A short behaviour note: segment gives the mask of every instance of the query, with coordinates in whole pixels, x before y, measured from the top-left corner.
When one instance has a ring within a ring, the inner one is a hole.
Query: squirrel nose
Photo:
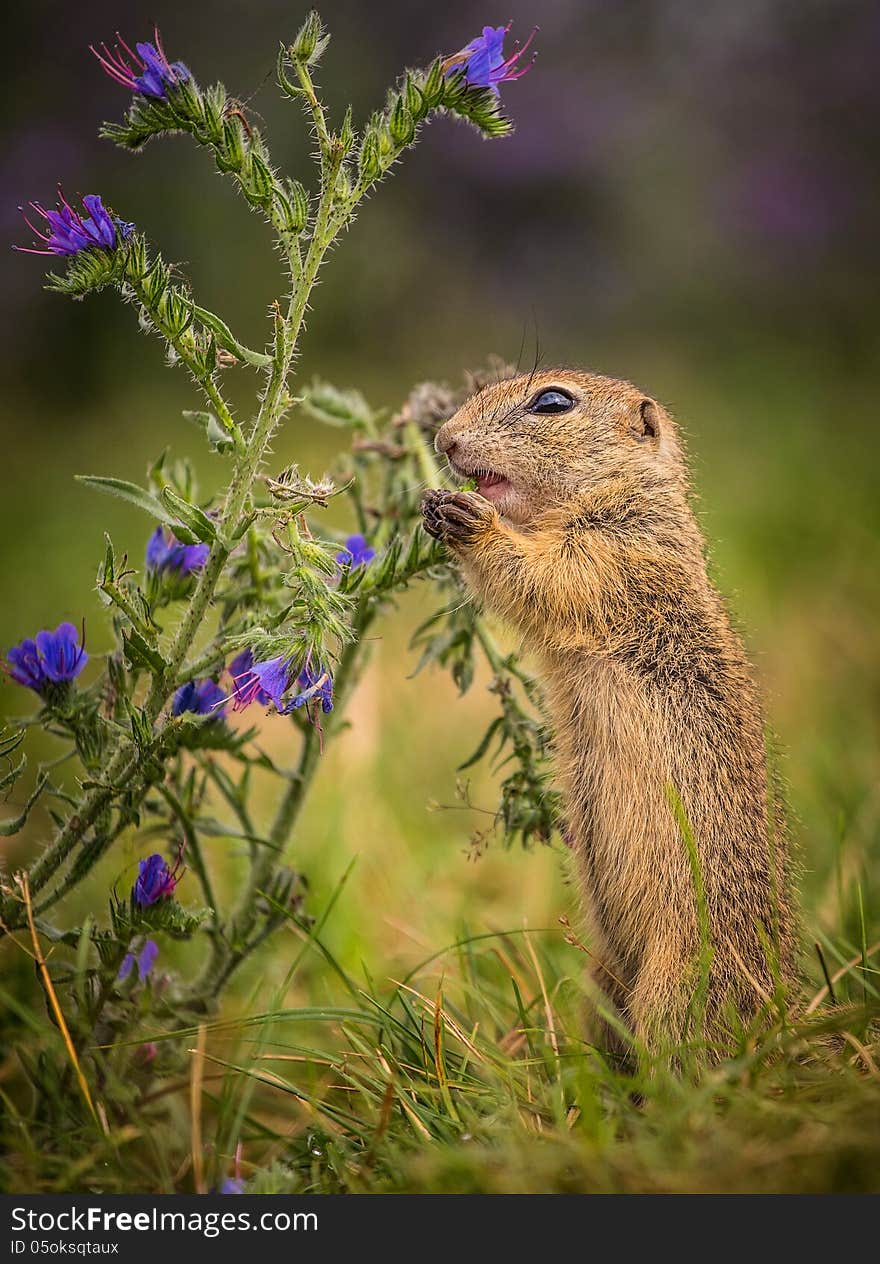
[[[458,445],[458,441],[452,436],[446,433],[446,428],[442,427],[435,437],[435,449],[439,454],[451,457]]]

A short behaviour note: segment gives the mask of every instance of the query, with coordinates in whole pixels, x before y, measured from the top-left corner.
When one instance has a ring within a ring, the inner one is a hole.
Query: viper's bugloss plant
[[[30,213],[43,220],[48,233],[33,224],[24,208],[19,208],[27,225],[41,244],[30,247],[13,246],[20,253],[68,256],[76,255],[89,250],[113,251],[130,236],[134,226],[113,217],[105,208],[99,195],[85,195],[82,199],[85,216],[69,204],[59,188],[57,210],[48,210],[35,201],[29,203]]]
[[[524,45],[517,43],[512,54],[505,58],[503,49],[505,38],[513,23],[509,22],[505,27],[484,27],[481,35],[468,43],[460,52],[446,59],[444,69],[447,75],[461,74],[470,87],[484,87],[498,94],[499,84],[521,78],[531,67],[531,62],[520,65],[521,59],[533,42],[538,29],[534,27]]]
[[[187,575],[203,567],[209,556],[210,548],[206,543],[185,544],[176,538],[170,530],[159,526],[150,537],[146,550],[145,561],[146,568],[157,572],[170,571],[182,576]]]
[[[487,28],[459,52],[403,74],[380,107],[358,128],[351,110],[332,121],[312,77],[330,38],[314,12],[277,56],[280,93],[304,111],[316,146],[314,186],[277,170],[257,123],[220,83],[202,87],[187,63],[168,59],[157,31],[152,42],[94,46],[100,66],[131,96],[124,118],[104,126],[102,135],[131,152],[171,133],[185,133],[265,222],[281,268],[264,347],[247,347],[226,318],[201,306],[190,285],[139,230],[90,194],[77,211],[60,193],[57,211],[30,203],[31,251],[67,260],[47,288],[79,299],[107,288],[133,309],[141,329],[159,341],[168,363],[188,373],[202,404],[185,415],[203,441],[228,464],[225,484],[201,496],[188,463],[159,457],[142,486],[107,474],[82,476],[85,486],[128,500],[153,522],[140,575],[108,537],[97,575],[97,592],[113,633],[113,650],[89,660],[74,624],[66,622],[8,650],[9,677],[40,696],[39,722],[63,748],[39,773],[23,813],[0,827],[6,836],[24,827],[35,804],[49,804],[49,827],[31,834],[3,878],[0,935],[28,926],[74,950],[76,969],[65,973],[55,952],[51,966],[87,1074],[107,1100],[129,1100],[128,1076],[149,1076],[166,1054],[145,1058],[140,1026],[153,1003],[151,1022],[172,1029],[211,1009],[233,973],[281,925],[309,926],[302,879],[286,855],[325,746],[342,727],[346,704],[363,668],[368,631],[397,593],[418,579],[441,589],[443,608],[415,635],[423,660],[449,667],[460,690],[471,685],[476,654],[487,656],[501,709],[474,758],[497,744],[506,770],[498,819],[506,838],[549,839],[555,804],[544,783],[545,733],[533,707],[533,687],[512,658],[500,655],[469,603],[462,602],[444,553],[419,527],[419,487],[443,482],[432,455],[433,432],[456,407],[456,392],[421,386],[391,419],[373,409],[358,391],[290,379],[314,286],[332,245],[348,230],[362,202],[414,144],[424,123],[440,114],[467,121],[486,139],[510,133],[497,86],[523,74],[522,49],[503,57],[504,28]],[[347,438],[331,473],[314,480],[297,469],[271,470],[272,442],[280,427],[304,418],[340,428]],[[105,925],[97,905],[79,927],[71,927],[71,896],[101,861],[123,873],[120,841],[164,847],[143,857],[128,900],[112,891]],[[71,1116],[70,1067],[45,1059],[28,1069],[44,1101],[47,1136]],[[237,714],[256,706],[285,718],[287,767],[275,767]],[[216,836],[242,839],[248,870],[231,905],[218,896]],[[163,937],[203,940],[204,952],[185,977],[151,976]],[[264,835],[254,827],[249,799],[254,768],[277,776],[280,787],[276,817]],[[317,521],[325,505],[341,495],[351,508],[352,530],[337,539]],[[225,378],[253,374],[255,407],[241,414],[231,405]],[[78,761],[76,792],[55,782],[54,767],[68,758]],[[24,771],[24,759],[1,779],[6,788]],[[85,1092],[81,1120],[100,1116]],[[0,746],[7,755],[24,740],[17,734]],[[180,887],[184,854],[191,880]]]
[[[359,532],[347,537],[341,550],[336,556],[336,561],[342,566],[354,569],[367,565],[372,561],[376,554],[375,550]]]
[[[158,945],[151,939],[147,939],[143,946],[137,954],[131,951],[127,952],[117,973],[117,980],[124,981],[129,977],[136,966],[138,979],[143,982],[152,971],[159,953]]]
[[[180,861],[172,870],[160,854],[155,853],[139,862],[139,872],[132,891],[132,899],[136,905],[147,907],[173,894],[179,880],[178,874]]]
[[[179,716],[188,713],[206,716],[216,719],[223,718],[221,709],[228,699],[223,689],[213,679],[207,678],[200,680],[192,680],[181,686],[175,693],[172,704],[172,715]]]
[[[108,76],[131,92],[159,100],[167,99],[170,91],[189,80],[191,76],[187,67],[180,61],[170,63],[164,51],[159,32],[157,28],[154,32],[154,42],[137,43],[135,50],[131,49],[121,36],[117,36],[119,42],[111,48],[105,43],[99,47],[89,46]]]

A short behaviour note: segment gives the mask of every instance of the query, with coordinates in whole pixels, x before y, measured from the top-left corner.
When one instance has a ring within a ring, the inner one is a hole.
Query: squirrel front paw
[[[493,506],[483,497],[473,492],[452,492],[432,489],[426,493],[422,502],[423,525],[429,534],[451,546],[469,546],[496,520],[497,513]]]

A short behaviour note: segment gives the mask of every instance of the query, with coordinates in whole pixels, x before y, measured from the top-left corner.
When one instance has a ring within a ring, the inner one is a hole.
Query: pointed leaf
[[[200,542],[211,544],[217,539],[216,523],[202,510],[179,496],[171,487],[167,486],[162,489],[161,496],[165,504],[176,516],[174,525],[177,529],[179,521],[183,523]],[[177,534],[181,535],[178,528]]]
[[[190,303],[190,307],[193,314],[201,323],[213,333],[221,346],[237,358],[253,366],[262,368],[271,366],[273,362],[272,356],[251,350],[239,342],[222,319],[209,311],[194,304]]]
[[[77,475],[76,480],[92,488],[128,501],[164,524],[173,527],[177,521],[165,506],[152,494],[134,483],[111,477],[84,475]]]

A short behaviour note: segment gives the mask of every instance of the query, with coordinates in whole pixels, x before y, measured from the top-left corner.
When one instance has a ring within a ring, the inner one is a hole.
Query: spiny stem
[[[328,230],[335,172],[331,171],[322,191],[314,231],[299,285],[292,292],[286,318],[277,318],[276,349],[269,380],[248,446],[241,451],[220,517],[224,529],[215,540],[167,654],[165,673],[155,676],[143,709],[148,723],[155,723],[166,703],[183,662],[212,599],[230,552],[224,537],[234,537],[268,444],[287,405],[285,389],[315,277],[333,237]],[[131,744],[123,744],[109,762],[102,776],[105,785],[88,793],[79,812],[73,814],[29,874],[32,891],[42,890],[119,790],[124,788],[141,763]]]
[[[318,98],[307,65],[297,57],[293,62],[293,66],[300,84],[303,95],[307,102],[321,151],[322,167],[328,165],[330,161],[332,147],[323,107]]]
[[[273,867],[289,840],[320,763],[320,743],[317,731],[310,726],[304,734],[298,765],[277,808],[268,838],[273,847],[262,849],[253,859],[247,884],[231,920],[230,933],[213,941],[210,955],[202,973],[187,994],[194,1002],[216,994],[236,967],[257,945],[258,941],[250,940],[258,914],[258,892],[265,889],[270,881]],[[334,676],[334,722],[339,723],[362,666],[363,637],[375,615],[375,607],[365,598],[359,605],[354,621],[355,639],[346,646]]]
[[[168,327],[149,300],[146,290],[141,282],[130,277],[125,278],[157,329],[173,349],[187,369],[194,381],[205,394],[208,400],[214,406],[220,424],[233,440],[238,451],[243,451],[244,441],[239,425],[235,420],[212,375],[204,373],[191,355],[180,334],[176,333]]]

